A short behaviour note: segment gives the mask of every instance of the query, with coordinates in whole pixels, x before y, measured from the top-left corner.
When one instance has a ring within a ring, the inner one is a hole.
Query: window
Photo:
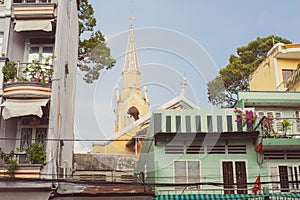
[[[287,69],[282,69],[282,74],[283,82],[286,83],[286,82],[290,76],[291,76],[294,71],[295,70]]]
[[[270,170],[270,181],[275,182],[271,185],[273,190],[277,190],[281,192],[294,192],[299,190],[300,186],[299,182],[300,178],[300,173],[299,175],[300,169],[300,165],[298,164],[292,164],[288,165],[271,166],[269,172]],[[277,183],[279,180],[279,184]]]
[[[171,132],[171,116],[166,116],[166,132]]]
[[[3,51],[3,38],[4,38],[4,33],[3,32],[0,32],[0,54],[2,54]],[[1,5],[1,4],[0,4]],[[1,55],[2,56],[2,55]]]
[[[176,132],[179,132],[180,134],[181,130],[181,116],[176,116],[175,120],[176,118]]]
[[[227,194],[235,194],[234,183],[236,183],[237,193],[240,194],[247,194],[247,184],[246,167],[246,163],[243,161],[226,161],[222,162],[223,177],[224,189],[224,193]]]
[[[54,39],[50,38],[32,38],[28,40],[28,51],[27,62],[32,62],[33,60],[37,60],[43,63],[44,63],[46,58],[49,57],[53,56],[54,48]],[[50,64],[52,64],[51,61],[50,59]]]
[[[213,132],[212,116],[207,116],[207,131],[209,132]]]
[[[186,132],[191,132],[191,117],[189,116],[184,117],[186,118],[186,122],[185,120],[186,124]]]
[[[227,130],[228,132],[232,132],[233,130],[232,117],[231,115],[227,115]]]
[[[190,183],[199,183],[200,181],[200,161],[175,161],[174,163],[175,179],[175,183],[181,184]],[[199,186],[190,186],[187,188],[185,189],[191,190],[195,189],[199,189]],[[184,187],[177,187],[174,189],[178,190],[182,190],[186,188]]]
[[[44,147],[45,149],[47,134],[47,127],[45,126],[37,126],[35,127],[27,127],[21,128],[21,135],[20,150],[23,151],[27,149],[30,145],[32,143],[36,141],[36,142],[40,142]]]
[[[218,132],[222,132],[223,130],[222,117],[223,116],[217,116],[217,130]]]
[[[198,133],[201,132],[201,116],[195,116],[196,128],[196,129]]]
[[[47,135],[48,127],[48,121],[42,118],[42,119],[35,117],[29,116],[31,117],[21,117],[19,124],[19,136],[21,139],[17,145],[16,146],[20,148],[21,152],[25,150],[29,147],[31,143],[36,142],[40,142],[43,146],[45,150],[46,144]]]
[[[288,173],[287,166],[279,166],[279,172],[280,184],[281,192],[289,192],[288,177]]]
[[[30,63],[34,60],[37,60],[40,64],[41,62],[41,66],[45,68],[49,69],[53,66],[48,66],[53,64],[52,63],[52,59],[54,48],[54,39],[50,38],[30,38],[32,39],[28,39],[27,46],[27,51],[25,56],[26,60],[25,62]],[[26,67],[26,65],[20,65],[20,69],[19,72],[23,72]],[[25,78],[29,79],[33,77],[29,74],[31,73],[29,71],[28,73],[25,77]],[[46,63],[47,60],[49,65],[42,65]]]

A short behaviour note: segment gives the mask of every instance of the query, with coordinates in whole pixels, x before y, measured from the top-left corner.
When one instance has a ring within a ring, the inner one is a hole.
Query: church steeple
[[[126,127],[139,119],[147,114],[149,105],[147,94],[147,89],[144,89],[144,93],[140,89],[140,77],[141,73],[140,73],[137,54],[134,33],[133,25],[131,23],[129,34],[123,70],[122,72],[123,86],[119,93],[116,93],[117,100],[115,112],[116,112],[115,132],[122,131]],[[129,19],[132,20],[135,18],[131,15]]]
[[[124,66],[123,71],[123,73],[128,72],[139,72],[138,59],[136,51],[135,39],[134,37],[133,26],[131,23],[130,30],[128,40],[126,53]]]
[[[125,57],[125,61],[122,74],[123,78],[123,87],[124,89],[131,88],[139,88],[140,86],[140,74],[138,60],[136,49],[134,34],[133,30],[133,26],[131,23],[128,40],[126,53]]]

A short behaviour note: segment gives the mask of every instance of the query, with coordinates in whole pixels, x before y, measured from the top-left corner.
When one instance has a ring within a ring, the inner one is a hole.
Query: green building
[[[176,110],[154,110],[135,173],[137,182],[148,184],[155,187],[156,199],[247,199],[300,198],[300,174],[300,138],[297,134],[300,130],[299,112],[300,108],[300,93],[256,92],[242,92],[236,105],[237,109],[198,109]]]

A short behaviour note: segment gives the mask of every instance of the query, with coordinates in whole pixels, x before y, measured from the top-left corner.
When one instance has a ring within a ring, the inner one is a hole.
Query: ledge
[[[42,84],[39,82],[12,82],[10,83],[5,83],[3,87],[3,96],[7,98],[49,98],[51,95],[51,83],[49,84]]]

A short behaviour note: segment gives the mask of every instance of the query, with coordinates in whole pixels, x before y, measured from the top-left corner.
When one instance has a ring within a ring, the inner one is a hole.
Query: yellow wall
[[[108,144],[104,146],[102,146],[94,144],[93,149],[93,153],[113,154],[135,154],[135,153],[139,154],[141,150],[141,143],[139,143],[137,147],[137,152],[135,152],[136,149],[133,149],[126,147],[126,145],[131,138],[139,131],[143,129],[148,127],[149,124],[147,124],[141,127],[142,126],[139,126],[134,128],[127,133],[122,134],[121,136],[116,138],[116,140],[125,140],[123,141],[113,141]]]
[[[290,58],[283,58],[280,56],[278,56],[279,53],[277,49],[274,49],[272,53],[260,64],[256,71],[255,71],[250,75],[249,79],[249,83],[250,91],[275,91],[277,90],[282,91],[286,91],[285,84],[283,81],[282,70],[285,69],[296,70],[297,68],[298,63],[300,63],[300,58],[296,59],[294,58],[296,57]],[[299,48],[299,45],[287,45],[282,47],[285,49],[288,48],[292,48],[294,47]],[[278,61],[277,62],[278,70],[277,73],[275,70],[275,64],[274,60]],[[278,77],[279,83],[277,86],[276,80],[276,72],[277,74],[278,72]],[[285,57],[287,56],[286,54]]]
[[[249,86],[251,91],[257,90],[258,91],[272,91],[276,90],[276,81],[275,76],[274,63],[273,56],[272,56],[263,61],[259,66],[256,71],[255,71],[250,75],[249,80]]]

